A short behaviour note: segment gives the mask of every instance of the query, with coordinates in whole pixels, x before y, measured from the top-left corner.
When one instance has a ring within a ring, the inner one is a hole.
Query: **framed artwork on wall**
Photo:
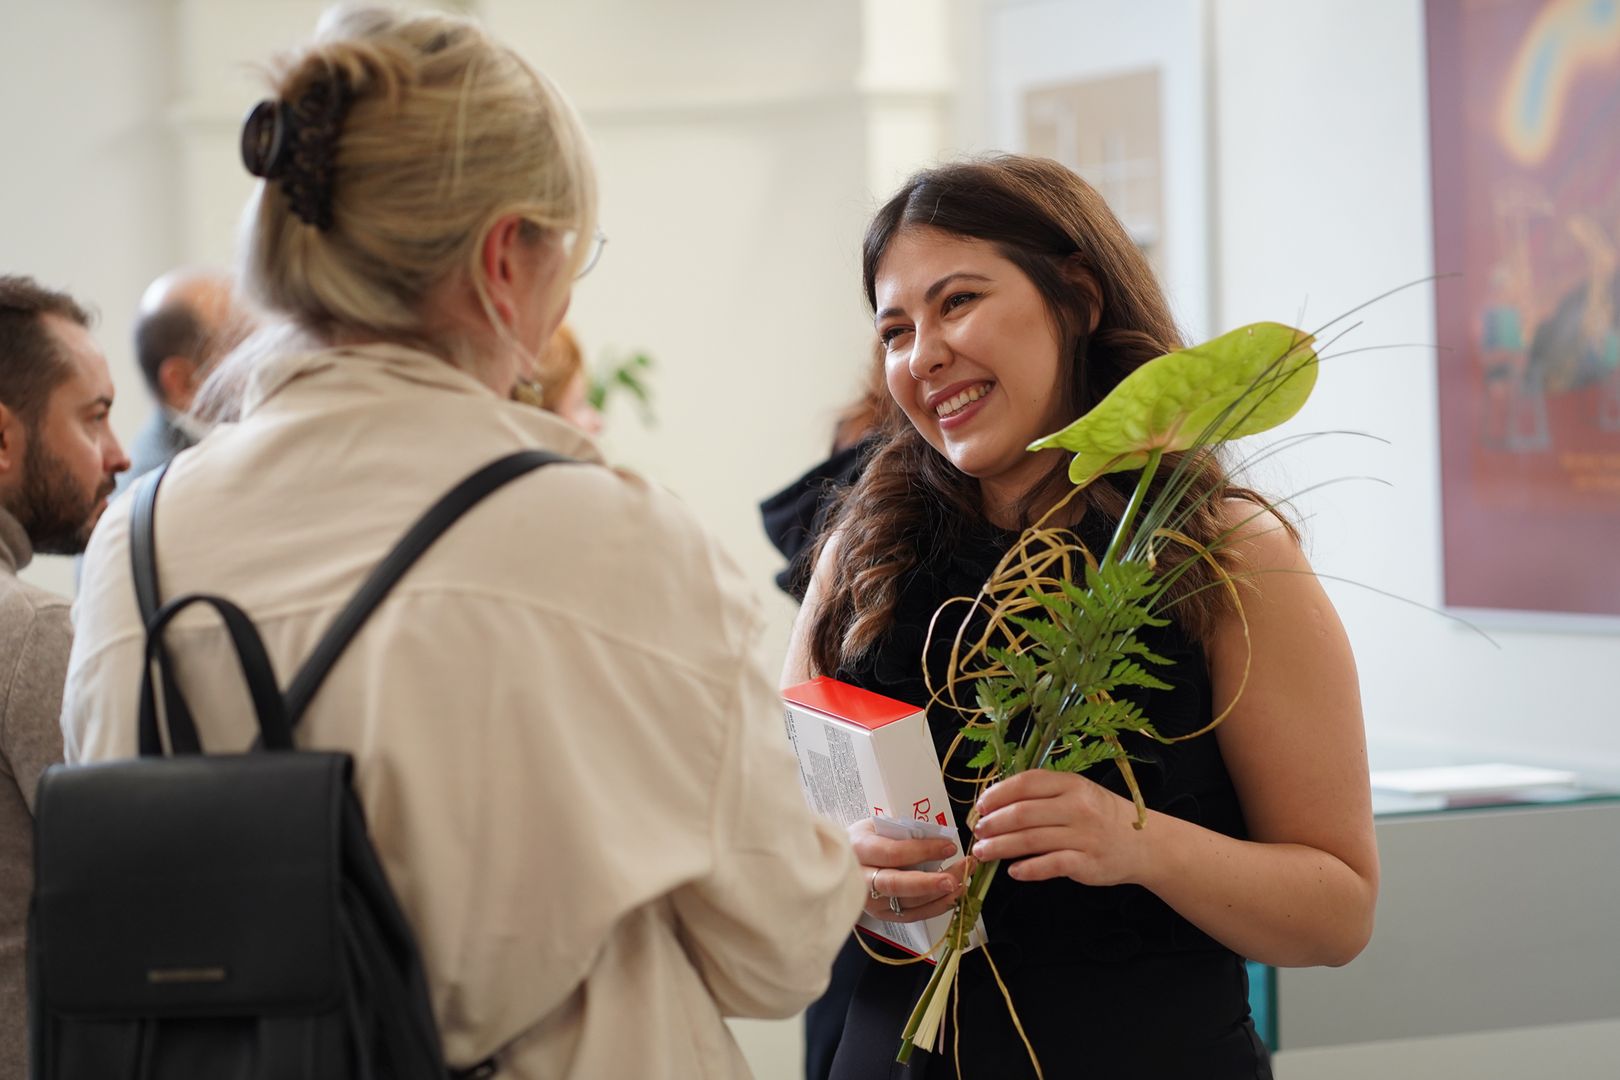
[[[984,148],[1048,156],[1070,167],[1098,189],[1152,263],[1183,332],[1192,341],[1212,336],[1213,291],[1210,279],[1208,108],[1208,10],[1206,0],[1095,0],[1081,5],[1069,0],[984,0],[975,40],[982,53],[986,117]]]
[[[1150,261],[1161,280],[1167,275],[1163,238],[1163,148],[1161,132],[1161,77],[1158,68],[1147,69],[1034,87],[1025,91],[1023,106],[1023,147],[1027,153],[1060,161],[1088,180],[1100,193]]]
[[[1615,0],[1426,0],[1439,382],[1445,604],[1449,607],[1565,616],[1568,623],[1620,630],[1620,3]]]

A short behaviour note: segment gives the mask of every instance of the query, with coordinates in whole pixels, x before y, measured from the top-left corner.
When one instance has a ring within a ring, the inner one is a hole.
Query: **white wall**
[[[117,391],[112,423],[125,441],[137,430],[149,405],[130,342],[134,310],[142,287],[176,258],[177,197],[174,188],[173,145],[164,117],[173,51],[171,11],[166,3],[119,0],[0,0],[0,253],[0,273],[27,274],[100,310],[95,335],[107,354]],[[61,592],[72,592],[72,559],[41,556],[24,574],[37,584]]]
[[[760,590],[772,616],[770,663],[779,664],[793,607],[769,582],[781,561],[762,534],[755,504],[826,453],[836,407],[858,391],[866,338],[856,250],[869,199],[865,187],[864,104],[856,85],[861,40],[858,4],[802,5],[713,0],[677,6],[614,0],[566,8],[493,0],[484,7],[493,27],[529,55],[573,96],[598,149],[603,222],[610,239],[599,267],[576,289],[571,317],[589,356],[645,349],[654,359],[655,427],[644,427],[630,408],[609,412],[608,453],[674,489],[720,535]]]
[[[1163,285],[1179,324],[1190,337],[1203,338],[1209,328],[1214,296],[1210,281],[1208,155],[1208,117],[1205,110],[1206,64],[1206,1],[1192,0],[983,0],[982,50],[984,106],[982,140],[987,148],[1022,152],[1023,98],[1029,90],[1150,69],[1160,72],[1163,205]]]
[[[1266,318],[1321,323],[1390,288],[1433,274],[1428,156],[1426,60],[1422,0],[1221,0],[1213,6],[1220,326]],[[1620,773],[1620,712],[1612,674],[1620,648],[1614,635],[1530,632],[1490,626],[1500,650],[1440,616],[1348,585],[1328,583],[1357,650],[1369,733],[1380,740],[1465,745],[1484,755],[1567,763]],[[1284,490],[1343,476],[1372,475],[1390,484],[1344,483],[1302,500],[1317,569],[1437,607],[1441,604],[1438,434],[1434,351],[1416,347],[1350,355],[1324,364],[1315,397],[1288,431],[1349,429],[1389,441],[1334,437],[1291,451],[1278,481]],[[1435,342],[1431,286],[1423,285],[1371,306],[1342,348]],[[1546,559],[1609,557],[1597,551],[1547,551]]]

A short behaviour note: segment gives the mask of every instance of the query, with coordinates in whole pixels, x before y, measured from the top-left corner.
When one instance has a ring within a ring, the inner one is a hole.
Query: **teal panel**
[[[1248,984],[1248,998],[1251,1012],[1258,1035],[1270,1050],[1277,1051],[1276,974],[1275,968],[1252,961],[1246,961]]]

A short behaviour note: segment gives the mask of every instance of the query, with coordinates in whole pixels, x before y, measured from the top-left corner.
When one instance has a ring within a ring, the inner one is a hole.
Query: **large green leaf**
[[[1282,324],[1263,322],[1241,327],[1205,343],[1157,357],[1127,375],[1101,403],[1066,428],[1030,444],[1031,451],[1057,447],[1075,452],[1069,477],[1082,485],[1105,473],[1142,468],[1152,451],[1181,451],[1258,433],[1279,425],[1297,413],[1313,390],[1318,370],[1312,335]]]

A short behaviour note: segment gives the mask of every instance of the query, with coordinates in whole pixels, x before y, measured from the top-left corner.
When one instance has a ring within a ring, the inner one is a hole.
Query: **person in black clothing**
[[[776,585],[794,599],[802,602],[812,567],[808,559],[839,493],[848,488],[857,479],[867,459],[879,442],[876,432],[882,410],[894,408],[886,388],[882,354],[875,354],[862,396],[842,410],[835,425],[829,456],[779,491],[759,503],[765,534],[789,563],[775,576]]]
[[[1296,534],[1257,494],[1234,485],[1213,451],[1193,454],[1183,532],[1222,549],[1224,567],[1243,576],[1241,613],[1208,566],[1195,561],[1170,594],[1173,623],[1140,636],[1173,666],[1155,670],[1172,688],[1132,695],[1163,735],[1190,734],[1233,705],[1214,734],[1169,746],[1126,736],[1149,812],[1145,828],[1111,765],[1083,776],[1037,769],[978,790],[961,781],[963,757],[945,768],[962,823],[974,798],[982,818],[963,842],[974,859],[1002,861],[983,913],[992,956],[1046,1076],[1217,1080],[1271,1076],[1248,1011],[1243,957],[1279,966],[1345,964],[1370,938],[1378,876],[1354,658],[1335,613],[1300,551]],[[928,633],[933,612],[948,598],[973,595],[1020,533],[1068,493],[1067,454],[1024,449],[1092,408],[1132,369],[1183,344],[1147,262],[1098,195],[1075,174],[1051,161],[1009,156],[941,166],[915,175],[877,214],[864,239],[863,274],[894,403],[866,466],[829,517],[783,674],[788,684],[820,673],[921,706],[929,702],[924,673],[942,682],[954,625]],[[1018,1078],[1035,1073],[981,949],[963,958],[958,1007],[948,1012],[942,1052],[894,1065],[903,1024],[928,974],[923,965],[889,966],[861,958],[830,1067],[833,1080],[928,1076]],[[891,920],[891,897],[915,920],[950,910],[964,877],[959,866],[932,873],[908,868],[940,856],[932,841],[887,841],[861,821],[850,831],[868,883],[870,913]],[[1058,521],[1096,553],[1102,552],[1138,477],[1128,472],[1099,480],[1065,506]],[[934,706],[928,719],[943,760],[961,719]],[[1156,489],[1184,456],[1167,454]]]
[[[881,441],[876,431],[882,411],[894,407],[886,387],[882,352],[875,353],[864,393],[842,411],[836,423],[829,457],[759,504],[764,531],[788,563],[775,577],[776,585],[796,601],[802,601],[810,579],[812,551],[840,494],[857,480],[868,458]],[[865,964],[865,955],[853,939],[843,948],[834,964],[826,992],[805,1010],[805,1080],[827,1080],[854,984]]]

